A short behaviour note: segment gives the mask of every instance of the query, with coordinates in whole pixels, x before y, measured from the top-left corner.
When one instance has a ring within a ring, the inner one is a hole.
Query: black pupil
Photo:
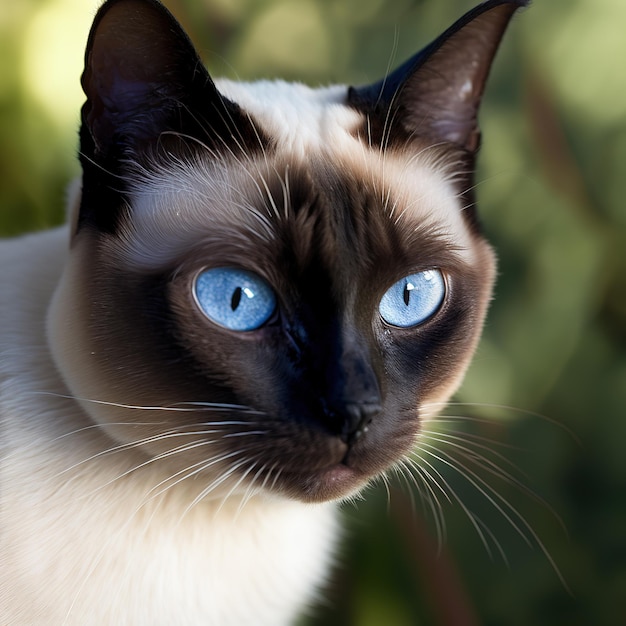
[[[405,284],[403,295],[404,302],[407,307],[409,305],[410,297],[410,291],[408,287],[408,284]]]
[[[231,300],[231,308],[234,312],[235,311],[239,305],[241,301],[242,295],[242,289],[241,287],[237,287],[234,291]]]

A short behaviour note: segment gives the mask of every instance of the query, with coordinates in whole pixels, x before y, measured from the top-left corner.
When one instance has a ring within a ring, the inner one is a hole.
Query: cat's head
[[[69,259],[50,313],[50,336],[55,358],[67,384],[91,418],[119,443],[138,446],[153,464],[166,464],[174,476],[206,479],[207,494],[261,488],[305,501],[320,501],[348,496],[401,458],[416,443],[423,409],[446,400],[459,384],[478,340],[495,276],[493,253],[480,232],[472,194],[474,161],[479,142],[476,113],[492,59],[510,17],[525,0],[490,0],[466,15],[428,47],[377,84],[362,88],[334,87],[318,89],[278,82],[214,84],[175,18],[154,0],[109,0],[98,13],[87,45],[81,132],[82,195],[73,220]]]

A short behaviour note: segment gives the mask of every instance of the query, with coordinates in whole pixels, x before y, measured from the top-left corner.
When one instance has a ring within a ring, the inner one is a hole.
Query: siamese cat
[[[96,15],[86,48],[80,139],[81,182],[72,189],[67,227],[0,243],[1,327],[0,621],[3,625],[148,626],[278,626],[290,624],[314,599],[329,570],[338,535],[337,504],[353,496],[409,453],[418,439],[424,407],[445,402],[459,384],[479,338],[494,280],[494,254],[481,232],[474,201],[473,173],[480,140],[477,111],[492,60],[511,16],[528,0],[488,0],[468,13],[431,44],[375,85],[316,88],[282,82],[213,82],[179,23],[157,0],[108,0]]]

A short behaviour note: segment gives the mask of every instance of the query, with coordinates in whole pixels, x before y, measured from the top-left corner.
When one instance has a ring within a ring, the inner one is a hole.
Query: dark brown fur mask
[[[480,232],[474,209],[472,172],[479,139],[476,114],[491,62],[509,19],[525,0],[491,0],[480,5],[380,83],[361,88],[333,87],[315,90],[287,83],[214,83],[175,19],[155,0],[110,0],[99,10],[89,39],[82,85],[88,98],[83,108],[81,133],[82,197],[75,214],[69,261],[50,316],[51,339],[59,369],[87,412],[119,444],[139,447],[149,463],[162,464],[172,476],[203,478],[206,496],[242,491],[268,490],[309,502],[346,497],[397,462],[415,443],[424,409],[445,401],[458,385],[477,343],[492,288],[495,260]]]

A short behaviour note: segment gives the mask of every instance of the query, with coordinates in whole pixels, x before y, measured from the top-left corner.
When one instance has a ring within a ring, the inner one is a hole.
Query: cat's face
[[[207,496],[259,488],[306,501],[321,501],[349,495],[404,456],[416,442],[423,408],[445,401],[460,381],[478,340],[493,283],[494,259],[477,226],[470,187],[477,133],[475,114],[488,67],[508,19],[520,3],[496,2],[468,17],[424,60],[424,54],[389,78],[390,93],[381,84],[357,90],[340,87],[318,90],[279,83],[213,85],[177,24],[158,4],[148,0],[120,0],[107,3],[97,16],[88,46],[81,141],[83,189],[67,266],[50,314],[51,341],[57,362],[72,393],[83,400],[84,409],[116,442],[142,449],[150,463],[166,465],[173,476],[205,480]],[[453,66],[444,86],[437,86],[441,70]],[[471,57],[462,70],[456,68],[462,56]]]

